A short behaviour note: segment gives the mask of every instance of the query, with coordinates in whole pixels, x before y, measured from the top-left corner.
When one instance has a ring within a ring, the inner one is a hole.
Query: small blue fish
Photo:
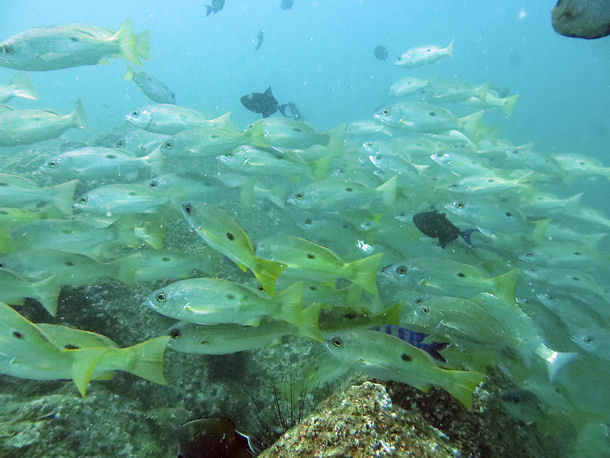
[[[446,360],[439,352],[447,347],[450,343],[444,342],[422,343],[424,339],[428,336],[428,334],[416,332],[401,326],[391,325],[385,325],[383,326],[377,326],[372,329],[394,336],[412,345],[425,351],[437,360],[446,363]]]

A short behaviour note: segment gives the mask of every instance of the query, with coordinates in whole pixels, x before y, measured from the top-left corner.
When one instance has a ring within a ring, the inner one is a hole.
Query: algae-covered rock
[[[319,456],[405,456],[409,455],[421,457],[454,457],[456,450],[447,440],[445,435],[435,428],[429,425],[417,411],[407,411],[393,404],[384,386],[367,381],[360,385],[353,386],[344,392],[332,396],[321,404],[318,409],[300,424],[286,433],[269,449],[262,453],[260,457]]]

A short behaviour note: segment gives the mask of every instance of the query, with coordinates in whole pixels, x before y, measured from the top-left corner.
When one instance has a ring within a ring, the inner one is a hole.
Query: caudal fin
[[[354,283],[362,287],[366,291],[376,296],[378,295],[378,291],[376,281],[376,274],[383,254],[379,253],[365,258],[348,263],[346,266],[349,272],[349,276],[347,278]]]
[[[136,46],[137,52],[141,59],[150,60],[151,56],[150,51],[150,46],[151,32],[149,30],[136,34]]]
[[[270,296],[274,296],[275,292],[275,281],[280,274],[286,267],[286,265],[281,263],[256,257],[255,262],[255,269],[253,273],[264,289]]]
[[[564,366],[578,357],[578,353],[568,352],[558,352],[550,348],[543,343],[541,343],[534,352],[543,359],[546,365],[549,379],[552,383],[559,372]]]
[[[261,122],[257,122],[252,125],[248,130],[250,138],[250,145],[260,148],[267,148],[270,146],[268,142],[265,138],[265,133],[264,124]]]
[[[379,194],[381,202],[386,206],[391,208],[395,208],[396,201],[397,187],[398,175],[394,175],[393,177],[389,179],[384,183],[376,188],[375,189]]]
[[[167,383],[163,373],[163,365],[164,361],[163,357],[165,349],[171,337],[169,336],[161,336],[124,349],[115,350],[117,354],[124,353],[129,355],[129,358],[120,357],[123,363],[123,367],[117,367],[118,370],[123,370],[157,384],[166,385]]]
[[[463,117],[458,120],[458,124],[461,130],[473,143],[477,144],[480,139],[484,136],[486,132],[485,128],[481,125],[481,120],[485,110],[481,110],[464,117]]]
[[[58,297],[61,289],[61,285],[55,277],[52,276],[33,284],[35,296],[31,296],[39,302],[52,316],[55,316],[57,312],[57,307]]]
[[[453,55],[454,47],[454,43],[455,39],[453,39],[450,43],[445,49],[448,56],[452,57]]]
[[[28,99],[33,100],[38,100],[38,96],[28,75],[26,72],[17,72],[11,81],[14,86],[13,93],[14,96]]]
[[[113,349],[106,347],[102,348],[93,348],[69,350],[64,350],[72,359],[70,370],[70,376],[77,387],[82,397],[85,397],[87,388],[97,364],[106,353]]]
[[[510,97],[503,99],[503,109],[505,113],[507,116],[511,116],[514,110],[515,105],[519,97],[519,93]]]
[[[469,409],[472,407],[473,394],[478,385],[484,381],[485,375],[479,372],[467,371],[445,370],[449,383],[443,384],[442,387]]]
[[[474,248],[474,246],[471,242],[471,237],[472,233],[480,231],[476,228],[472,228],[464,231],[460,231],[459,234],[462,238],[469,246]]]
[[[138,65],[142,65],[139,56],[137,44],[137,39],[134,33],[131,19],[127,19],[116,34],[110,39],[118,42],[122,56]]]
[[[518,277],[518,271],[514,269],[492,278],[491,280],[494,286],[494,291],[491,292],[496,296],[509,304],[514,304],[515,300],[515,290]]]
[[[301,306],[303,298],[303,282],[301,281],[295,283],[283,290],[274,298],[274,302],[278,304],[279,314],[278,318],[288,322],[296,326],[300,326],[301,322]]]
[[[46,191],[53,196],[53,205],[64,214],[68,215],[72,214],[74,194],[79,180],[73,180],[68,182],[46,188]]]
[[[87,128],[87,121],[82,102],[79,98],[73,111],[69,116],[73,122],[75,127],[84,129]]]

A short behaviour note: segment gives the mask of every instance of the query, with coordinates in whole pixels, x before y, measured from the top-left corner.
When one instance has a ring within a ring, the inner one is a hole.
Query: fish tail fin
[[[149,60],[151,59],[150,48],[151,32],[148,30],[143,32],[136,34],[136,49],[138,54],[142,59]]]
[[[507,116],[511,116],[514,110],[515,105],[519,98],[519,94],[518,94],[511,96],[504,99],[503,104],[503,109],[505,113]]]
[[[365,290],[373,295],[378,296],[378,291],[376,281],[376,274],[383,254],[379,253],[371,256],[348,263],[347,266],[351,273],[351,274],[348,278],[354,283],[360,286]]]
[[[454,49],[454,45],[455,39],[452,39],[452,40],[448,46],[446,48],[447,55],[451,57],[453,56]]]
[[[72,214],[74,194],[79,181],[77,180],[73,180],[68,182],[57,185],[47,188],[50,194],[54,196],[54,206],[64,214]]]
[[[209,5],[202,5],[206,8],[206,12],[204,16],[204,17],[208,17],[213,11],[213,7]]]
[[[133,80],[135,76],[134,70],[132,68],[128,63],[126,72],[123,77],[124,80]]]
[[[425,351],[431,355],[432,357],[441,362],[446,363],[447,361],[440,352],[446,348],[450,344],[447,342],[435,342],[428,344],[426,344]]]
[[[483,137],[486,131],[485,130],[481,123],[481,120],[485,110],[481,110],[461,118],[458,121],[460,127],[466,135],[473,143],[477,144],[479,140]]]
[[[551,349],[542,342],[535,350],[536,355],[543,359],[546,365],[549,378],[549,381],[553,382],[557,376],[558,373],[564,366],[578,357],[578,353],[568,352],[558,352]]]
[[[143,241],[152,248],[157,250],[162,248],[165,234],[165,230],[164,225],[159,222],[149,221],[141,225],[133,228],[133,234],[138,241]]]
[[[35,298],[52,316],[56,316],[57,311],[58,299],[61,290],[61,286],[55,277],[52,276],[35,283],[36,296]]]
[[[315,180],[321,180],[327,177],[329,172],[332,158],[332,154],[328,155],[311,162],[310,166],[312,170],[312,175]]]
[[[394,208],[396,203],[397,185],[398,179],[398,175],[395,175],[384,183],[376,188],[374,189],[379,193],[382,204],[388,207]]]
[[[398,303],[381,312],[384,318],[385,324],[389,324],[399,326],[400,324],[400,317],[402,309],[402,303]]]
[[[286,267],[286,265],[278,262],[264,259],[256,257],[255,262],[255,269],[253,273],[264,289],[270,296],[274,296],[275,292],[275,282],[277,278]]]
[[[227,112],[214,120],[214,124],[220,127],[226,127],[230,126],[231,122],[231,112]]]
[[[286,109],[289,105],[289,103],[284,103],[286,104],[282,104],[278,105],[278,110],[284,117],[288,117],[288,116],[285,111]]]
[[[163,373],[164,353],[171,336],[162,336],[139,343],[133,346],[117,350],[117,355],[119,366],[117,369],[123,370],[157,384],[166,385],[167,383]]]
[[[270,146],[268,142],[265,138],[265,132],[264,125],[261,121],[260,123],[256,123],[251,127],[249,132],[250,134],[250,145],[261,148],[267,148]]]
[[[163,153],[162,155],[161,149],[157,148],[146,156],[141,159],[146,162],[150,167],[152,174],[158,174],[162,173],[163,157]]]
[[[446,370],[450,378],[450,382],[444,385],[443,388],[470,410],[471,410],[474,391],[485,379],[485,375],[481,373],[472,371],[468,371]]]
[[[71,354],[72,363],[70,369],[70,375],[82,397],[85,397],[87,388],[96,366],[104,355],[111,349],[109,348],[89,348],[87,349],[65,350]]]
[[[471,241],[471,237],[472,233],[480,231],[476,228],[472,228],[464,231],[460,231],[459,234],[462,238],[469,246],[474,248],[474,246]]]
[[[76,103],[75,107],[71,114],[69,115],[70,119],[74,121],[74,127],[85,129],[87,128],[87,121],[83,106],[81,99],[78,99]]]
[[[298,335],[309,338],[321,342],[323,341],[322,335],[318,327],[318,320],[321,304],[317,303],[314,303],[301,310],[298,327]]]
[[[38,100],[38,97],[34,87],[27,73],[25,72],[17,72],[13,78],[12,83],[15,87],[13,94],[15,96],[32,100]]]
[[[532,238],[535,243],[539,245],[544,241],[544,237],[547,229],[552,220],[549,217],[544,219],[535,221],[534,223],[535,227],[532,236]]]
[[[301,306],[303,298],[303,282],[299,281],[294,283],[288,287],[284,289],[274,298],[274,302],[278,305],[279,313],[279,318],[296,326],[301,326]]]
[[[491,280],[494,286],[493,294],[509,304],[515,304],[515,292],[518,276],[518,272],[515,268],[505,273],[492,278]]]
[[[131,19],[127,19],[116,34],[110,39],[118,42],[122,56],[138,65],[142,65],[139,56],[136,37],[133,30],[133,25]]]

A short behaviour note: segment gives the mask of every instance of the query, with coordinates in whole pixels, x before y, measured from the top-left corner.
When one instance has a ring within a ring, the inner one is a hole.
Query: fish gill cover
[[[245,393],[253,379],[265,381],[288,353],[290,371],[302,374],[290,384],[317,386],[355,372],[408,385],[427,393],[435,386],[449,392],[466,409],[485,410],[485,387],[498,388],[486,374],[501,373],[509,386],[503,399],[524,399],[530,410],[508,409],[515,417],[536,425],[542,436],[569,432],[573,440],[564,449],[599,451],[607,445],[603,430],[609,422],[610,400],[607,388],[609,325],[607,230],[610,226],[600,199],[596,205],[581,198],[596,188],[607,194],[610,169],[583,147],[557,149],[509,140],[511,125],[530,133],[518,110],[525,98],[469,71],[457,79],[452,71],[472,59],[463,36],[447,36],[446,32],[401,38],[387,46],[392,59],[383,62],[369,50],[387,37],[371,37],[358,52],[368,68],[383,68],[383,85],[370,78],[371,90],[347,101],[358,107],[347,116],[344,107],[312,105],[311,97],[266,74],[256,74],[263,52],[279,66],[279,38],[267,22],[252,24],[254,30],[265,29],[265,47],[254,51],[249,38],[233,54],[245,53],[236,73],[223,75],[224,83],[206,95],[189,98],[189,84],[214,75],[200,69],[184,81],[178,68],[168,72],[156,56],[168,52],[156,38],[171,33],[125,6],[126,20],[115,29],[76,22],[98,23],[90,15],[16,29],[0,43],[0,66],[9,68],[0,93],[6,103],[0,110],[0,374],[41,381],[72,380],[81,394],[107,389],[128,397],[145,391],[150,398],[193,403],[183,421],[229,413],[227,389]],[[221,35],[218,22],[252,10],[216,0],[199,8],[197,23]],[[276,1],[262,11],[290,22],[305,4]],[[217,355],[243,355],[267,375],[263,378],[240,359],[232,367]],[[205,371],[207,384],[219,390],[212,410],[197,371]],[[98,73],[112,80],[108,92],[95,89]],[[158,388],[117,374],[119,370],[166,387]],[[260,362],[252,350],[280,348]],[[604,145],[605,119],[598,120],[599,142]],[[270,86],[282,97],[295,102],[278,105]],[[200,45],[180,40],[180,53]],[[521,27],[528,14],[522,10],[514,24]],[[73,102],[72,110],[56,111],[48,106],[66,106]],[[142,22],[151,24],[152,31],[140,30]],[[355,116],[366,105],[367,116]]]

